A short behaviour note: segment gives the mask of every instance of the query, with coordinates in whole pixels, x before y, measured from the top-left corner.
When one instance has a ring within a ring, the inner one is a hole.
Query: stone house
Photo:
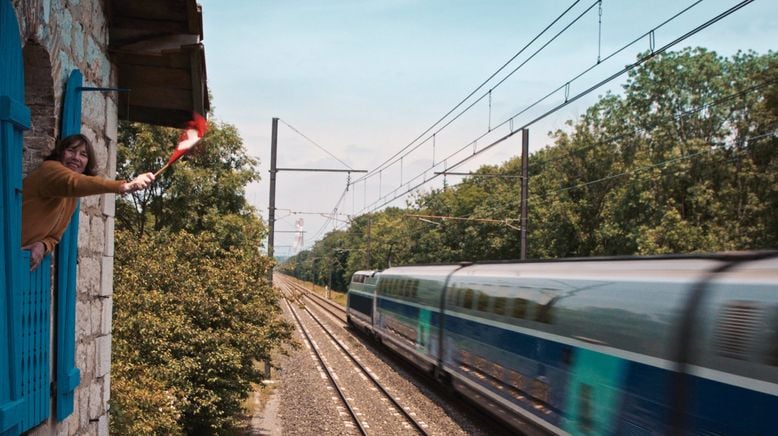
[[[107,434],[109,417],[115,196],[111,194],[83,198],[53,256],[48,256],[37,270],[29,272],[29,253],[20,249],[22,177],[39,165],[59,137],[81,132],[92,140],[105,177],[115,177],[118,120],[128,120],[180,128],[193,111],[204,114],[208,111],[201,8],[194,0],[0,0],[0,230],[0,434],[62,435]]]

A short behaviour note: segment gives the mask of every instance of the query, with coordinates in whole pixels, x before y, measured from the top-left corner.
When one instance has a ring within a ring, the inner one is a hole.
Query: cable
[[[704,0],[698,0],[661,23],[603,59],[600,59],[599,51],[597,62],[593,65],[569,80],[563,85],[549,93],[509,119],[512,124],[513,119],[527,111],[565,87],[568,91],[571,83],[589,72],[603,62],[608,60],[632,45],[669,23],[701,3]],[[530,56],[496,84],[486,93],[482,95],[445,124],[434,132],[433,137],[446,128],[490,94],[492,90],[498,87],[557,38],[596,6],[602,3],[598,0],[593,3],[566,26]],[[394,165],[398,160],[391,161],[396,157],[449,115],[467,99],[477,91],[479,87],[442,118],[420,136],[374,170],[363,176],[359,180],[372,177],[377,170]],[[531,41],[533,42],[572,8],[576,4],[572,5],[540,34]],[[430,140],[430,136],[403,155],[404,157],[416,150]],[[494,128],[490,127],[486,132],[474,141],[482,138],[496,128],[506,124],[504,122]],[[494,77],[498,73],[494,73],[487,81]],[[520,53],[529,46],[529,44],[522,49]],[[519,53],[510,60],[512,61]],[[566,94],[566,101],[569,101]],[[504,68],[507,64],[500,69]]]
[[[736,98],[772,85],[778,83],[778,79],[762,82],[731,94],[721,97],[710,102],[671,116],[671,120],[677,121],[685,117],[708,109]],[[584,151],[607,142],[613,142],[622,140],[630,136],[643,132],[648,132],[648,128],[641,128],[586,145],[568,150],[565,154],[557,156],[540,161],[536,161],[530,164],[530,168],[536,168],[540,165],[546,165],[565,158],[571,153]]]
[[[403,148],[367,174],[354,181],[355,183],[372,176],[386,167],[388,162],[392,161],[396,157],[415,143],[422,137],[431,131],[435,126],[439,124],[477,92],[482,88],[538,39],[564,16],[582,0],[576,0],[561,14],[549,24],[538,34],[523,47],[497,70],[472,91],[448,112]]]
[[[292,130],[314,145],[329,155],[349,169],[353,170],[353,168],[338,158],[316,142],[311,139],[282,119],[278,119],[280,121]]]
[[[332,215],[337,216],[338,214],[338,209],[341,203],[344,199],[348,190],[348,186],[343,192],[340,197],[333,209]],[[327,216],[327,219],[320,229],[315,233],[312,239],[316,240],[319,235],[320,235],[333,219],[333,216]]]
[[[445,170],[454,169],[498,144],[503,142],[520,131],[556,112],[573,102],[590,93],[607,83],[641,65],[655,56],[665,52],[671,47],[675,45],[735,12],[755,0],[745,0],[667,44],[658,50],[652,52],[597,83],[576,95],[572,98],[542,114],[521,127],[494,141],[480,150],[474,151],[473,154],[460,160]],[[371,212],[380,208],[421,186],[427,182],[425,176],[425,181],[412,187],[389,200],[384,202],[377,206],[373,206],[386,197],[381,198],[363,210],[372,208]],[[536,105],[553,93],[549,94],[495,127],[501,127],[530,108]],[[700,3],[700,0],[642,36],[644,37],[667,23],[692,7]],[[483,134],[474,141],[467,144],[444,159],[444,162],[456,155],[487,134]],[[616,51],[614,54],[635,43],[641,37]],[[430,180],[434,179],[438,175],[433,175]],[[420,175],[410,180],[417,180]],[[554,91],[555,92],[563,88],[563,86]]]
[[[458,119],[486,97],[491,98],[491,91],[501,85],[516,72],[525,65],[554,41],[591,10],[597,3],[596,1],[584,11],[543,45],[496,84],[486,93],[482,95],[461,111],[454,117],[436,130],[431,137],[429,137],[412,148],[400,157],[400,160],[422,146]],[[490,124],[488,130],[479,139],[494,131]],[[387,166],[388,168],[399,161],[395,160]],[[542,99],[544,99],[557,92],[557,89]],[[572,80],[576,79],[585,73],[584,72]],[[365,178],[369,177],[370,173],[362,177]],[[589,72],[596,64],[585,72]],[[495,127],[503,126],[504,122]],[[572,82],[568,80],[567,85]],[[533,105],[524,110],[530,109]],[[407,149],[410,144],[403,149]]]

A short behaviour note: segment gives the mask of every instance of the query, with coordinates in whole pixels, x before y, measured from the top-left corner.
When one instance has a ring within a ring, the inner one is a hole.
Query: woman
[[[154,180],[154,176],[151,172],[140,175],[131,181],[110,180],[97,176],[96,161],[91,143],[84,135],[76,134],[65,138],[58,142],[51,154],[45,159],[41,166],[26,177],[23,182],[22,227],[22,249],[30,250],[30,270],[37,268],[45,254],[52,252],[62,236],[78,203],[77,197],[108,193],[124,194],[147,188]]]

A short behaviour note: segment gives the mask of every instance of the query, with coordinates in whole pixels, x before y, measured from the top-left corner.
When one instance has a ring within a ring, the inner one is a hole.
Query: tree
[[[230,434],[239,422],[243,401],[262,378],[255,362],[270,359],[271,353],[291,341],[291,325],[283,320],[278,305],[279,294],[266,282],[267,272],[273,261],[258,252],[266,228],[245,198],[245,185],[258,178],[255,160],[247,156],[234,126],[212,122],[199,150],[165,171],[151,189],[117,201],[111,429],[119,434]],[[179,132],[172,129],[137,124],[121,123],[118,159],[118,174],[123,177],[161,167],[171,151],[164,144],[173,144]]]
[[[261,221],[256,218],[256,212],[245,198],[245,187],[248,183],[259,180],[256,160],[246,154],[242,141],[235,127],[229,124],[210,121],[208,132],[191,154],[165,170],[150,189],[137,192],[117,202],[117,223],[120,228],[129,229],[141,237],[150,225],[154,230],[169,229],[173,231],[186,230],[191,233],[209,231],[217,234],[225,246],[255,243],[266,231]],[[128,178],[135,174],[162,167],[168,158],[177,139],[178,130],[135,123],[120,123],[117,172],[119,177]]]
[[[185,231],[147,235],[138,241],[130,231],[122,230],[117,233],[117,263],[114,299],[113,389],[112,424],[118,433],[129,434],[168,433],[172,421],[177,424],[176,431],[191,434],[224,434],[239,424],[243,401],[263,377],[254,362],[270,359],[272,351],[290,339],[292,327],[280,317],[279,296],[264,280],[271,260],[255,251],[222,247],[218,238],[208,232],[194,235]]]

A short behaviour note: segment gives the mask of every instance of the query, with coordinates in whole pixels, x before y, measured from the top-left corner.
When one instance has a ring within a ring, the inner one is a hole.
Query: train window
[[[510,369],[508,372],[508,380],[511,386],[512,394],[514,397],[520,400],[524,398],[522,392],[525,388],[525,384],[524,377],[519,373]]]
[[[459,361],[464,364],[467,364],[468,362],[469,356],[469,352],[468,352],[464,350],[459,350]]]
[[[526,318],[528,304],[527,300],[520,298],[514,298],[513,301],[513,307],[512,316],[516,318],[522,318],[522,319]]]
[[[480,371],[486,373],[488,370],[488,365],[489,365],[488,361],[484,358],[480,356],[476,356],[474,360],[474,366]]]
[[[473,290],[469,288],[465,290],[463,304],[461,305],[465,308],[470,309],[473,307],[473,302],[474,292]]]
[[[538,307],[537,312],[535,316],[535,321],[543,323],[551,324],[553,321],[554,307],[557,297],[554,297],[553,299],[544,305]]]
[[[531,394],[533,398],[536,408],[541,409],[549,402],[549,391],[550,391],[547,378],[544,376],[539,376],[532,380],[531,387]]]
[[[479,292],[478,301],[478,310],[482,312],[487,312],[488,310],[489,302],[490,298],[487,294],[483,292]]]
[[[494,313],[498,315],[505,315],[506,313],[507,298],[505,297],[496,297],[494,300]]]
[[[455,284],[454,284],[447,290],[446,303],[449,306],[455,306],[456,304],[456,298],[458,291],[458,290]]]
[[[492,369],[492,385],[499,390],[503,390],[504,388],[502,380],[504,373],[504,368],[500,365],[494,362]]]
[[[417,298],[418,296],[419,284],[419,280],[415,280],[414,279],[413,284],[411,295],[413,298]]]

